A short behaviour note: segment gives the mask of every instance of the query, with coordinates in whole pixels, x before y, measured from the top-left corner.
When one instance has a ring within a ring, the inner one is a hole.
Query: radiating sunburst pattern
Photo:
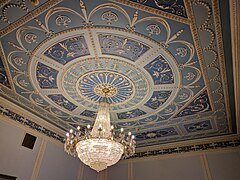
[[[113,72],[103,72],[99,71],[101,72],[94,72],[82,77],[79,83],[78,87],[82,95],[91,100],[97,102],[101,101],[105,95],[104,94],[102,90],[107,87],[110,91],[107,96],[107,100],[112,104],[122,102],[130,98],[133,94],[134,85],[133,85],[132,81],[123,75],[119,73]]]

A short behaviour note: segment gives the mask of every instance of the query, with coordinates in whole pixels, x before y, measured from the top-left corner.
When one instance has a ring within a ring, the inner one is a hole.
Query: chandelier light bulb
[[[79,131],[81,129],[80,126],[77,126],[77,130]]]
[[[73,129],[70,129],[70,133],[72,134],[73,133]]]
[[[99,130],[102,130],[102,126],[103,125],[99,124]]]

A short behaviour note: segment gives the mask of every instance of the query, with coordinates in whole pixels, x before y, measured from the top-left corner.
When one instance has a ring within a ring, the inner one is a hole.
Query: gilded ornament
[[[58,26],[64,26],[66,29],[68,26],[70,22],[71,24],[71,19],[67,16],[65,15],[58,15],[55,21]]]
[[[118,21],[118,17],[117,14],[111,11],[107,11],[103,13],[101,17],[101,19],[107,22],[107,24],[112,24],[113,22],[117,22]]]

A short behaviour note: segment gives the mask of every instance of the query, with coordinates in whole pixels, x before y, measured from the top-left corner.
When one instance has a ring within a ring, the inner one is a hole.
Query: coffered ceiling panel
[[[33,7],[28,1],[9,1],[2,2],[0,19],[1,53],[0,70],[1,96],[24,108],[60,129],[66,131],[79,125],[86,126],[93,123],[97,113],[98,103],[104,96],[102,89],[106,87],[111,90],[107,98],[111,105],[111,122],[117,129],[124,128],[132,131],[136,135],[137,145],[139,147],[192,139],[236,133],[236,124],[234,115],[234,103],[229,95],[232,86],[231,61],[231,44],[225,39],[230,38],[229,29],[229,16],[228,11],[221,11],[228,4],[214,0],[168,0],[135,0],[131,1],[117,0],[110,1],[104,0],[95,1],[61,0],[40,1],[39,5]]]

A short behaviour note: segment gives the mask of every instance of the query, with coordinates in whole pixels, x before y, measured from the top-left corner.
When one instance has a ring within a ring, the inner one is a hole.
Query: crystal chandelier
[[[132,156],[135,152],[135,147],[136,143],[133,136],[130,131],[126,137],[123,128],[121,128],[120,132],[115,132],[113,126],[110,126],[110,104],[106,101],[107,94],[111,91],[108,89],[103,87],[103,93],[105,93],[105,97],[103,101],[99,103],[99,107],[96,119],[94,124],[92,130],[89,124],[86,128],[82,128],[78,126],[75,132],[71,129],[66,135],[66,139],[64,147],[67,153],[73,156],[77,155],[82,162],[98,172],[103,170],[112,165],[116,164],[121,158],[121,157],[126,158]]]

